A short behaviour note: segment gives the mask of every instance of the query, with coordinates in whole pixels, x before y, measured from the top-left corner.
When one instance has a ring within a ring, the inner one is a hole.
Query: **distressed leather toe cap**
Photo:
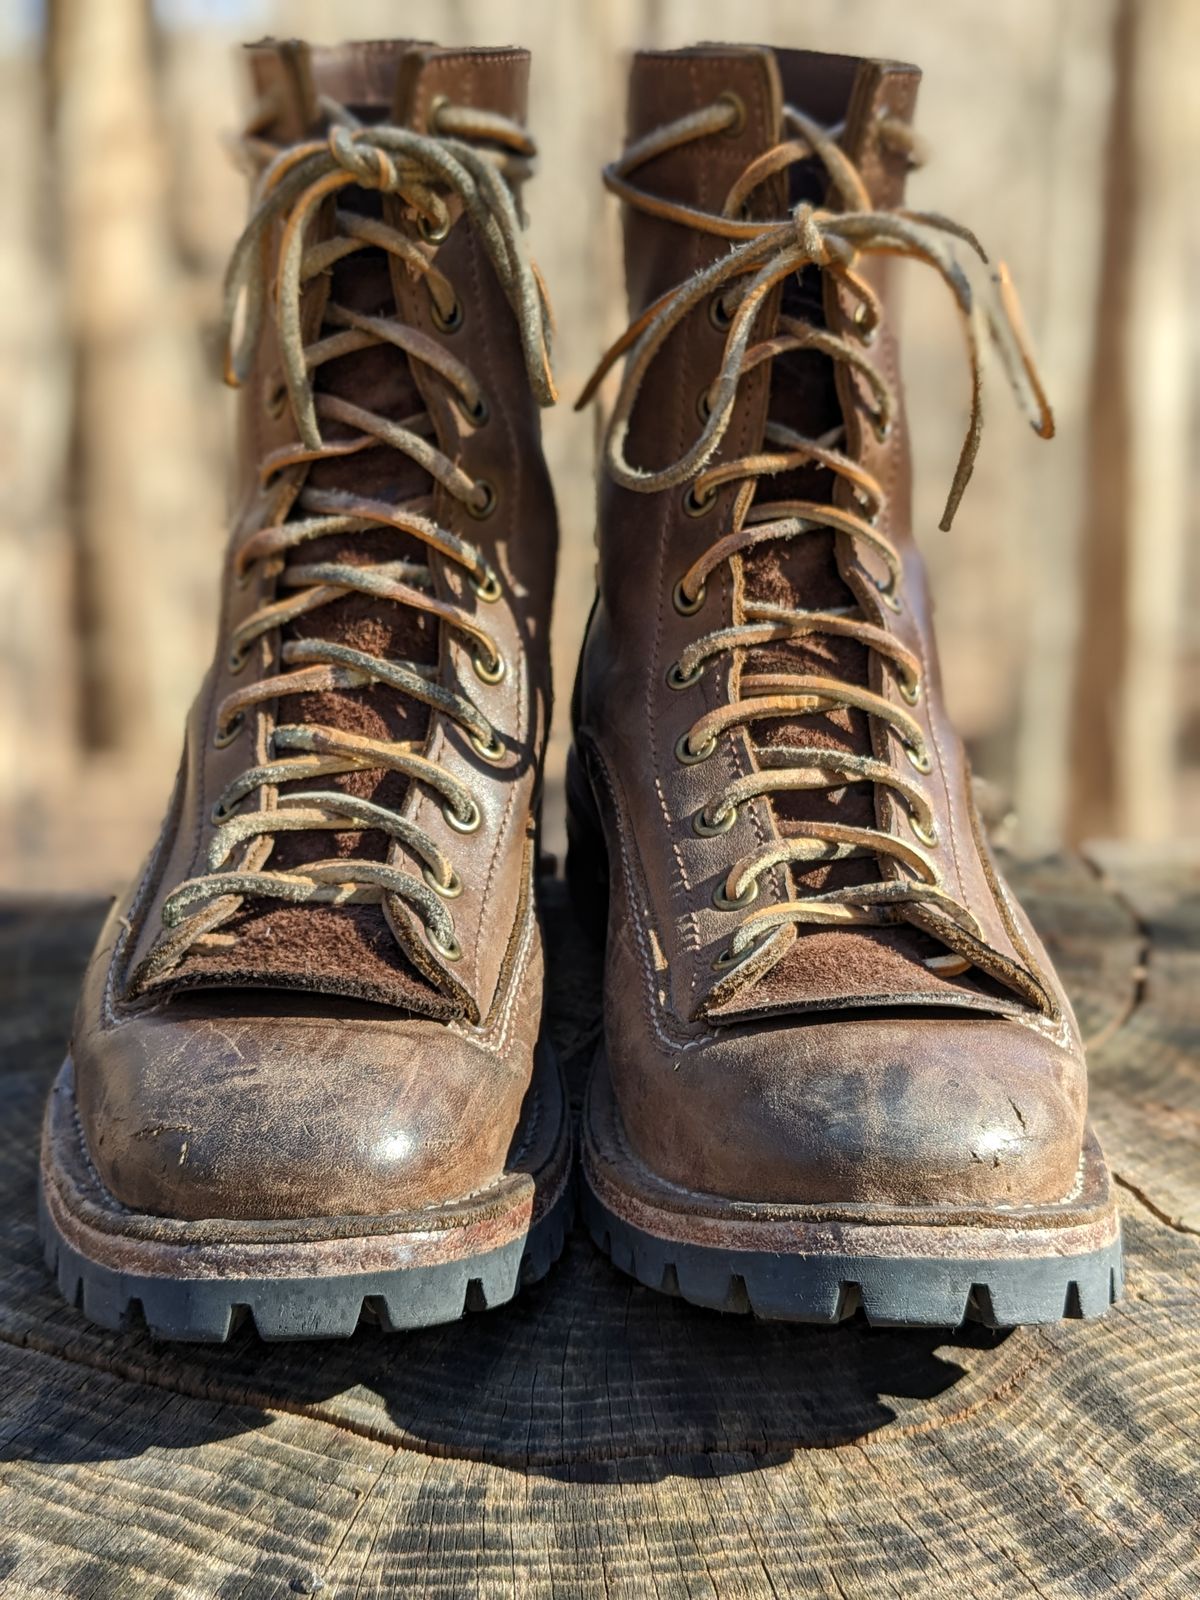
[[[385,1214],[440,1205],[477,1191],[500,1176],[518,1133],[533,1063],[532,1048],[518,1046],[505,1061],[470,1037],[436,1022],[359,1014],[332,1015],[327,999],[307,1007],[294,996],[201,994],[77,1035],[72,1051],[83,1142],[105,1187],[120,1204],[138,1211],[176,1218],[276,1219]]]
[[[657,1177],[687,1189],[750,1202],[785,1204],[856,1202],[896,1205],[1006,1206],[1060,1201],[1076,1182],[1083,1135],[1086,1090],[1082,1058],[1033,1027],[995,1016],[870,1016],[724,1031],[672,1056],[661,1054],[654,1072],[613,1060],[613,1078],[621,1119],[634,1156]]]

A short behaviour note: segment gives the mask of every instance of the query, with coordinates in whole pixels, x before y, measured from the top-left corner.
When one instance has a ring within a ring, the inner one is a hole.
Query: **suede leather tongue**
[[[221,930],[236,937],[219,949],[194,948],[178,966],[177,981],[190,985],[219,983],[308,989],[378,1001],[427,1015],[448,1016],[459,1010],[407,961],[378,904],[296,906],[265,900],[247,903]],[[290,140],[323,128],[318,99],[322,94],[347,105],[361,120],[380,121],[390,116],[409,45],[397,43],[308,52],[301,47],[261,48],[253,65],[260,88],[275,86],[280,111],[267,136]],[[353,593],[317,609],[282,630],[282,643],[316,637],[395,661],[436,663],[439,645],[437,624],[411,608]],[[386,741],[422,741],[428,724],[428,708],[385,685],[282,697],[277,704],[276,723],[315,725]],[[411,425],[425,408],[407,358],[390,346],[377,346],[330,361],[316,370],[315,392],[340,396],[390,420]],[[428,475],[396,450],[380,444],[341,459],[318,462],[309,470],[307,485],[397,504],[427,496],[434,488]],[[400,561],[427,562],[428,550],[410,535],[382,529],[310,541],[289,554],[287,568],[321,562],[367,565]],[[332,267],[328,301],[367,314],[388,316],[396,310],[387,255],[379,248],[356,251]],[[304,864],[336,855],[385,862],[389,839],[380,831],[316,831],[279,834],[268,864],[272,870],[303,870]],[[332,787],[400,812],[408,792],[408,778],[374,769],[289,785],[289,792]],[[351,187],[337,195],[339,209],[379,216],[379,194]],[[322,433],[331,443],[356,431],[336,420],[323,420]],[[289,593],[286,568],[277,592]]]

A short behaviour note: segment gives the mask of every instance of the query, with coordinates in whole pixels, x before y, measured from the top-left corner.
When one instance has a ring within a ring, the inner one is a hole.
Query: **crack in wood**
[[[1114,1169],[1112,1175],[1114,1183],[1123,1190],[1133,1196],[1157,1222],[1175,1232],[1188,1236],[1200,1238],[1200,1228],[1193,1227],[1179,1218],[1173,1217],[1152,1200],[1146,1191],[1122,1173]]]
[[[1124,1007],[1093,1035],[1083,1041],[1088,1054],[1098,1051],[1127,1027],[1146,1000],[1149,968],[1152,950],[1152,939],[1150,927],[1128,896],[1106,871],[1100,862],[1090,855],[1085,848],[1080,857],[1083,864],[1099,884],[1128,917],[1137,938],[1136,955],[1130,969],[1131,989]]]

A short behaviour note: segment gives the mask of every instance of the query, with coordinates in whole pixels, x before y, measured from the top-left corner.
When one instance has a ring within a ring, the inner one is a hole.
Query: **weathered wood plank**
[[[266,1348],[245,1333],[218,1350],[157,1346],[135,1332],[113,1337],[92,1328],[57,1299],[41,1268],[32,1215],[37,1121],[97,909],[14,911],[1,920],[0,1073],[0,1591],[75,1596],[505,1596],[959,1596],[1192,1596],[1200,1583],[1200,1238],[1160,1219],[1189,1202],[1183,1145],[1151,1137],[1150,1106],[1182,1104],[1199,1019],[1200,899],[1179,865],[1151,874],[1106,858],[1098,869],[1046,862],[1019,872],[1017,884],[1055,949],[1093,1038],[1097,1116],[1126,1188],[1131,1293],[1106,1321],[997,1335],[774,1327],[697,1310],[640,1289],[577,1238],[551,1278],[502,1311],[398,1339],[364,1331],[352,1343]],[[596,963],[553,896],[554,1028],[577,1080],[596,1026]]]

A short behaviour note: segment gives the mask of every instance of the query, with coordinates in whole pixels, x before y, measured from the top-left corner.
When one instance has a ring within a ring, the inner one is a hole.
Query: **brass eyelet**
[[[693,669],[691,673],[684,675],[679,671],[679,662],[674,662],[665,675],[666,684],[670,689],[678,691],[687,689],[697,683],[703,676],[704,668],[702,664]]]
[[[731,945],[712,962],[712,970],[719,972],[724,971],[741,964],[751,956],[760,946],[762,939],[756,939],[744,951],[736,952]]]
[[[441,111],[450,104],[449,97],[444,94],[438,94],[431,99],[426,116],[426,126],[429,133],[434,134],[438,133],[438,124]]]
[[[472,577],[468,580],[477,598],[481,601],[489,604],[494,603],[500,599],[502,591],[499,577],[490,567],[482,580]]]
[[[230,820],[235,814],[235,810],[224,805],[219,799],[210,810],[210,820],[212,824],[218,827],[222,826]]]
[[[722,295],[718,293],[711,298],[708,304],[708,315],[711,325],[718,331],[723,333],[728,331],[733,319],[724,304]]]
[[[269,418],[273,420],[278,420],[282,418],[286,410],[289,396],[286,383],[276,375],[264,401],[264,408]]]
[[[910,706],[915,706],[921,698],[922,692],[922,685],[919,678],[915,679],[910,683],[902,677],[898,682],[898,691],[904,702]]]
[[[702,497],[697,495],[695,491],[695,485],[690,485],[683,495],[683,508],[689,516],[698,518],[707,515],[715,506],[718,498],[716,489],[711,489]]]
[[[426,866],[423,869],[423,876],[427,884],[440,896],[445,899],[453,899],[461,895],[463,886],[462,882],[458,874],[452,870],[449,884],[442,884],[430,867]]]
[[[234,569],[234,583],[237,590],[244,591],[250,586],[254,573],[254,569],[250,564],[240,570]]]
[[[467,405],[464,401],[461,407],[463,415],[473,427],[480,428],[486,425],[490,419],[490,410],[484,396],[480,394],[474,406]]]
[[[904,749],[910,763],[919,773],[926,775],[932,771],[932,760],[927,750],[923,748],[917,748],[905,743]]]
[[[876,582],[876,588],[882,602],[895,613],[899,614],[903,607],[894,584],[894,580],[890,579],[883,582]]]
[[[726,896],[722,884],[718,885],[712,896],[714,906],[719,910],[728,911],[734,911],[743,909],[752,903],[758,896],[759,888],[757,879],[752,878],[746,889],[741,895],[733,897]]]
[[[494,730],[486,743],[473,734],[468,736],[471,746],[480,757],[492,764],[496,764],[503,759],[506,753],[506,746],[502,738]]]
[[[432,223],[427,216],[422,214],[417,220],[417,229],[422,239],[431,244],[439,244],[445,240],[451,230],[451,222],[448,216],[440,223]]]
[[[434,302],[432,309],[431,316],[435,328],[440,332],[447,335],[457,333],[463,325],[465,317],[461,302],[456,299],[449,312],[443,314]]]
[[[736,821],[738,814],[737,807],[730,805],[721,814],[721,820],[715,823],[707,819],[707,808],[703,808],[693,815],[693,830],[699,837],[713,837],[723,834],[731,829]]]
[[[861,520],[869,526],[873,528],[878,526],[882,510],[882,504],[864,491],[855,494],[854,498],[856,511]]]
[[[692,750],[689,742],[690,734],[685,732],[675,744],[675,754],[678,761],[686,765],[700,764],[710,758],[717,746],[716,735],[711,735],[698,750]]]
[[[443,942],[431,929],[426,929],[426,939],[435,952],[442,956],[446,961],[457,962],[462,958],[463,952],[460,944],[452,934],[447,942]]]
[[[482,497],[482,503],[477,505],[472,501],[467,501],[467,509],[470,515],[477,520],[485,520],[493,514],[497,504],[497,494],[495,488],[488,480],[480,478],[476,480],[475,489]]]
[[[245,712],[239,710],[234,716],[226,728],[222,729],[218,726],[213,735],[213,746],[219,749],[227,747],[233,743],[241,732],[245,722]]]
[[[709,396],[709,392],[706,388],[698,395],[696,407],[698,417],[702,423],[707,423],[711,416],[711,404]]]
[[[474,670],[478,678],[483,682],[490,685],[498,684],[504,677],[506,672],[506,663],[503,655],[497,654],[494,665],[487,665],[479,654],[472,657]]]
[[[231,649],[227,658],[227,670],[231,676],[239,675],[244,669],[249,658],[249,652],[245,650]]]
[[[865,346],[869,346],[874,343],[878,332],[878,324],[870,321],[870,311],[865,303],[860,302],[856,307],[852,317],[852,322],[860,343]]]
[[[911,831],[918,841],[928,848],[937,848],[939,837],[936,822],[927,830],[911,815],[909,819]]]
[[[465,819],[458,816],[448,802],[443,805],[442,809],[444,818],[449,826],[459,833],[468,834],[478,831],[482,820],[481,810],[473,799],[468,799],[469,811]]]
[[[876,440],[881,444],[886,443],[891,437],[894,425],[891,419],[883,420],[876,414],[871,420]]]
[[[724,137],[737,137],[744,131],[747,123],[747,110],[742,97],[732,90],[726,90],[717,96],[717,103],[723,103],[731,105],[735,113],[734,119],[729,126],[721,130]]]
[[[672,597],[674,608],[678,614],[686,616],[693,615],[701,609],[704,604],[706,596],[706,587],[702,584],[694,600],[689,600],[682,589],[682,579],[674,586]]]

